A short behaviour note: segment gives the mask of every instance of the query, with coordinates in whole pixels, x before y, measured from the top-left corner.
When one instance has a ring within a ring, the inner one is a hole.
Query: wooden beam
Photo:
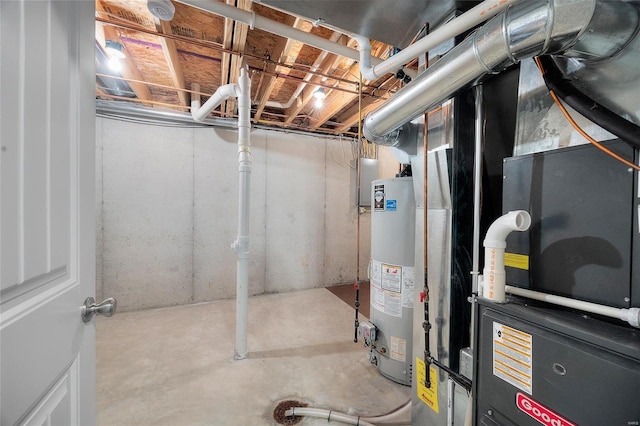
[[[236,21],[234,24],[232,44],[232,50],[238,52],[244,52],[246,45],[246,41],[248,30],[248,25]],[[233,83],[237,82],[240,74],[243,58],[237,55],[232,55],[230,63],[228,83]],[[224,108],[225,116],[231,116],[235,110],[236,100],[234,99],[228,99]],[[250,11],[251,9],[252,0],[236,0],[236,6],[240,9]]]
[[[256,113],[254,115],[254,120],[259,120],[266,105],[277,82],[277,77],[267,74],[266,79],[259,88],[257,95],[258,105]],[[270,58],[279,62],[283,62],[287,63],[287,58],[296,41],[292,39],[287,39],[283,37],[279,37],[275,45],[270,53]],[[305,20],[288,15],[283,24],[291,25],[295,28],[300,29]],[[272,73],[276,71],[280,71],[276,65],[271,64],[267,64],[265,71],[268,73]]]
[[[190,98],[184,90],[185,88],[184,78],[175,41],[165,37],[159,37],[163,52],[168,65],[172,81],[175,87],[182,90],[178,90],[177,92],[181,105],[186,106],[190,105]],[[157,31],[162,34],[173,34],[170,23],[155,17],[154,20]]]
[[[143,81],[144,79],[131,56],[128,52],[125,52],[126,57],[125,57],[121,74],[125,78],[133,80]],[[139,99],[147,101],[152,99],[150,90],[146,84],[137,82],[138,83],[129,83],[131,88]],[[111,40],[121,42],[125,50],[126,51],[125,45],[121,41],[118,32],[113,26],[100,24],[96,23],[96,25],[101,25],[105,40]],[[101,1],[97,0],[96,3],[96,11],[104,13],[106,12]]]
[[[348,104],[358,97],[358,95],[344,92],[333,91],[330,96],[326,98],[322,113],[315,123],[311,126],[310,130],[313,131],[318,129],[329,120],[336,115]],[[389,54],[389,45],[377,42],[373,45],[372,55],[386,60]],[[359,74],[359,64],[354,63],[346,74]],[[387,78],[383,84],[387,84],[394,79],[392,78]],[[362,84],[369,83],[365,79]]]
[[[234,21],[228,18],[224,18],[224,24],[223,47],[225,49],[231,49],[232,46],[233,36]],[[221,85],[227,84],[229,80],[229,69],[231,57],[231,54],[224,52],[222,53],[221,70]],[[226,0],[227,4],[235,6],[235,0]]]
[[[357,124],[360,118],[360,113],[356,108],[356,111],[342,120],[342,124],[334,129],[335,134],[342,133]],[[362,119],[369,113],[376,109],[380,104],[387,100],[384,99],[369,97],[362,100]],[[395,77],[389,77],[386,81],[381,84],[377,90],[382,91],[390,90],[397,84],[399,84],[399,80],[395,79]]]
[[[325,99],[321,115],[317,117],[317,121],[311,126],[310,130],[315,130],[319,128],[338,112],[343,109],[345,105],[351,102],[358,97],[358,94],[349,93],[338,91],[331,91]],[[351,66],[346,74],[359,72],[357,63]]]
[[[321,83],[323,78],[320,76],[314,76],[308,81],[313,84],[308,84],[303,90],[299,98],[301,101],[285,110],[286,117],[285,121],[285,125],[291,124],[296,117],[313,98],[313,93],[318,87],[312,83]],[[342,57],[334,54],[328,54],[320,65],[320,73],[327,74],[334,70],[343,59]]]

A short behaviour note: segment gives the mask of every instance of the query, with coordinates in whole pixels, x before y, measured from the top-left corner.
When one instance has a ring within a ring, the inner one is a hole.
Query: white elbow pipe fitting
[[[356,40],[358,44],[358,49],[360,57],[360,61],[359,65],[361,74],[364,79],[371,80],[376,80],[377,78],[374,72],[373,67],[371,63],[371,46],[370,41],[367,37],[357,34],[353,33],[349,36]]]
[[[504,266],[504,256],[506,245],[506,239],[509,234],[514,231],[524,231],[528,229],[531,223],[531,218],[528,212],[521,210],[512,211],[498,218],[489,228],[485,237],[483,244],[485,248],[485,265],[483,271],[483,296],[491,300],[498,302],[505,302],[505,297],[506,274]]]
[[[200,107],[200,100],[194,101],[191,102],[191,113],[194,120],[201,122],[216,108],[224,101],[230,98],[239,96],[240,90],[238,84],[228,84],[219,87],[213,95]]]

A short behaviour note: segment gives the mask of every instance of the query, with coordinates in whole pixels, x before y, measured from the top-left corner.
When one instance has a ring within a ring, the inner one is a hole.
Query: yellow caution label
[[[510,267],[525,270],[529,270],[529,256],[525,255],[518,254],[512,253],[504,253],[504,265]]]
[[[424,360],[416,357],[416,379],[418,384],[417,389],[417,397],[437,413],[439,413],[437,384],[438,382],[436,367],[430,366],[430,375],[431,387],[427,388],[425,384],[425,377],[426,366]]]

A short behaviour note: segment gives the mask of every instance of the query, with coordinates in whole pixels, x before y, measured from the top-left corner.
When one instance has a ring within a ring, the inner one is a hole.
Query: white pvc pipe
[[[373,64],[370,56],[371,48],[368,38],[351,34],[358,41],[360,53],[360,69],[364,79],[374,80],[388,73],[394,73],[405,64],[452,38],[472,28],[494,16],[518,0],[486,0],[456,18],[441,26],[418,41],[402,50],[379,64]]]
[[[206,101],[204,105],[200,105],[201,101],[199,95],[192,98],[191,103],[191,113],[194,120],[201,122],[216,108],[224,101],[232,97],[237,97],[240,91],[240,89],[237,84],[226,84],[228,85],[219,86],[215,93]],[[191,89],[197,92],[199,89],[199,85],[194,84]]]
[[[234,358],[238,360],[247,358],[248,288],[249,241],[250,178],[251,171],[250,150],[250,105],[251,81],[248,75],[247,65],[244,65],[241,70],[239,81],[238,112],[239,116],[238,121],[239,203],[238,208],[238,236],[232,247],[236,250],[237,260],[236,318],[236,348]]]
[[[358,50],[343,45],[289,26],[285,24],[257,15],[253,12],[246,11],[217,0],[204,1],[202,0],[178,0],[179,2],[249,25],[251,29],[257,28],[280,36],[296,40],[317,48],[323,50],[358,61],[360,57]],[[382,62],[379,58],[374,57],[370,60],[375,64]]]
[[[506,246],[506,237],[513,231],[524,231],[528,229],[531,223],[531,218],[528,212],[521,210],[512,211],[498,218],[489,228],[485,237],[483,244],[485,248],[485,263],[483,273],[483,296],[487,298],[501,303],[505,301],[505,278],[506,274],[504,266],[504,254]]]
[[[510,286],[506,286],[506,292],[519,296],[554,304],[612,318],[618,319],[624,321],[637,328],[640,328],[640,308],[617,308],[569,298],[544,293]]]
[[[373,424],[368,422],[357,416],[354,416],[326,409],[299,407],[295,407],[285,411],[285,416],[289,417],[294,416],[302,416],[318,418],[327,420],[328,422],[335,421],[347,424],[365,426],[374,426]]]
[[[197,121],[203,121],[211,111],[218,107],[225,100],[232,97],[238,97],[238,157],[239,185],[238,218],[238,236],[231,246],[236,251],[237,267],[236,308],[236,346],[234,358],[239,360],[247,358],[248,287],[249,237],[250,180],[251,169],[250,152],[250,133],[251,81],[248,75],[248,69],[245,63],[241,69],[238,84],[229,84],[220,86],[204,105],[200,106],[200,96],[196,95],[192,97],[191,106],[192,117]],[[200,88],[198,84],[194,84],[191,89],[198,93]]]

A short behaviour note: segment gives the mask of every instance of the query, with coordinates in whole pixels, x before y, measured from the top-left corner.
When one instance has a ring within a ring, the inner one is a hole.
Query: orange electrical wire
[[[576,123],[553,90],[549,89],[549,92],[555,103],[569,123],[571,124],[573,128],[592,144],[607,154],[624,164],[640,172],[640,167],[617,154],[601,144],[589,135]],[[534,59],[541,73],[544,74],[544,70],[537,56]]]

